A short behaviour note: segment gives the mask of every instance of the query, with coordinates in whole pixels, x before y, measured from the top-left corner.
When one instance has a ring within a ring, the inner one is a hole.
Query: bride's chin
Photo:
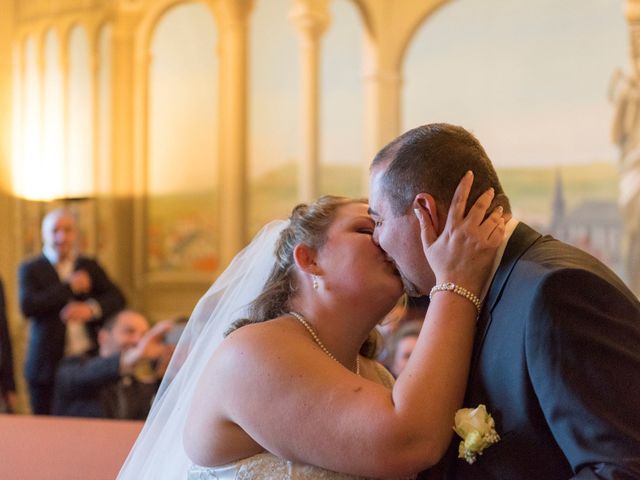
[[[400,278],[399,277],[395,279],[394,284],[394,293],[396,297],[396,299],[400,297],[405,291],[404,285]]]

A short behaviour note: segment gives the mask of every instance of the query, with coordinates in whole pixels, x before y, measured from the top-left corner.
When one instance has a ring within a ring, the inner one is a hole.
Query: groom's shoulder
[[[511,266],[503,264],[501,268],[512,268],[509,277],[509,283],[523,284],[530,288],[536,285],[542,286],[547,285],[565,284],[565,288],[575,282],[598,285],[609,285],[618,290],[626,292],[628,290],[619,276],[600,260],[588,252],[557,239],[550,235],[544,235],[537,232],[526,224],[520,223],[511,238],[515,241],[506,248],[516,248],[520,245],[527,245],[521,254]]]
[[[514,266],[508,283],[520,291],[528,291],[524,298],[536,298],[538,302],[543,299],[550,300],[567,297],[581,297],[592,302],[594,293],[605,293],[607,298],[627,299],[626,303],[637,307],[638,303],[637,298],[633,295],[620,277],[604,263],[587,252],[549,236],[544,236],[524,254]]]
[[[538,265],[545,268],[542,269],[549,273],[559,270],[569,269],[607,273],[605,274],[613,273],[604,263],[589,252],[560,240],[548,234],[542,234],[533,229],[525,224],[518,225],[523,236],[533,237],[537,237],[531,244],[530,248],[525,251],[520,259],[521,263],[517,266]]]

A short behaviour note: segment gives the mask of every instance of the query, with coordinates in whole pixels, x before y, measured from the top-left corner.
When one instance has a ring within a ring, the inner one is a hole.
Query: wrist
[[[469,271],[464,273],[456,275],[452,273],[445,275],[436,275],[435,281],[435,285],[439,285],[447,283],[452,283],[461,287],[471,292],[480,298],[481,293],[486,285],[486,279],[475,276],[469,275]]]
[[[440,292],[450,292],[464,298],[470,302],[474,307],[478,316],[479,316],[482,305],[482,302],[477,294],[461,285],[453,282],[439,282],[431,290],[429,294],[430,301],[434,295]]]

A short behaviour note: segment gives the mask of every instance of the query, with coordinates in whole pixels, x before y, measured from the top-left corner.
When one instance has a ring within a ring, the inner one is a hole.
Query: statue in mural
[[[619,188],[619,203],[623,216],[624,227],[623,250],[626,260],[625,273],[628,286],[640,297],[640,56],[637,48],[632,48],[634,71],[630,76],[619,70],[615,72],[611,83],[610,96],[615,108],[612,132],[612,139],[618,145],[620,152],[619,169],[620,173]]]

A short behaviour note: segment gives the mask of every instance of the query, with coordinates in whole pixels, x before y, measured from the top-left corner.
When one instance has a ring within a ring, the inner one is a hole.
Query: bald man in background
[[[51,411],[56,369],[64,355],[78,355],[95,348],[97,332],[105,319],[124,308],[126,299],[96,260],[79,254],[77,244],[77,226],[73,213],[65,209],[57,209],[46,215],[42,223],[43,254],[23,262],[19,268],[19,299],[22,312],[29,319],[30,327],[25,366],[25,376],[29,389],[31,408],[34,414],[48,415]]]

